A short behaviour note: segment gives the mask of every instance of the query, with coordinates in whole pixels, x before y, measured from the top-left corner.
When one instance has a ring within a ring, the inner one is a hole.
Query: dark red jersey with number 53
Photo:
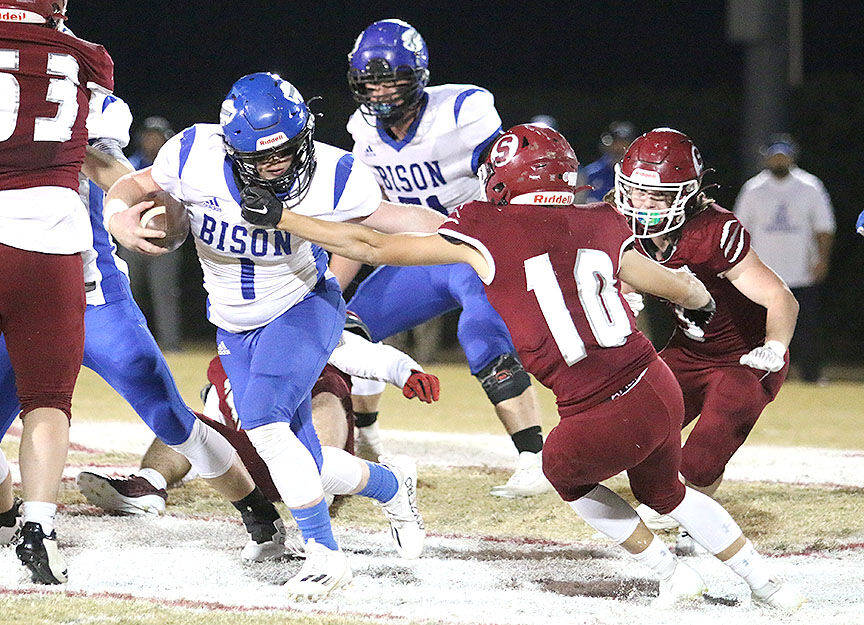
[[[87,137],[86,123],[91,90],[98,88],[113,91],[113,62],[103,47],[48,28],[30,24],[0,23],[0,190],[19,189],[43,186],[62,186],[78,191],[78,173],[84,160]]]
[[[490,302],[504,319],[525,368],[555,393],[561,417],[587,409],[607,399],[639,375],[657,356],[650,342],[635,327],[633,316],[620,293],[617,277],[621,254],[632,244],[633,236],[624,219],[612,206],[602,203],[579,206],[552,207],[529,205],[495,205],[484,202],[470,202],[460,207],[439,229],[439,234],[468,243],[485,255],[492,269],[491,279],[487,278],[486,290]]]

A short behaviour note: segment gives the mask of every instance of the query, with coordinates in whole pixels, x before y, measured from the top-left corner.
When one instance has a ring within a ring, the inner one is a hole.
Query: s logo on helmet
[[[515,156],[518,149],[519,141],[518,137],[513,134],[505,134],[494,144],[490,156],[490,160],[494,166],[498,167],[506,164]]]
[[[405,49],[416,54],[422,51],[423,47],[423,40],[419,33],[416,29],[412,28],[403,32],[401,36],[403,45]]]

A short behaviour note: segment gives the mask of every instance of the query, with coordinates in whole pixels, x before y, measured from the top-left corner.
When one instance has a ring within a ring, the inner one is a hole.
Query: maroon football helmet
[[[487,201],[500,205],[511,204],[569,205],[573,203],[579,162],[572,148],[564,137],[555,130],[547,126],[528,124],[513,126],[494,142],[479,172]]]
[[[617,207],[628,218],[636,238],[648,238],[668,233],[680,227],[686,218],[686,210],[690,202],[694,201],[700,189],[704,170],[702,158],[696,146],[684,133],[668,128],[658,128],[640,136],[631,144],[620,163],[615,167],[615,199]],[[665,207],[656,204],[649,208],[641,206],[637,208],[633,205],[634,194],[640,192],[655,197],[663,195]]]
[[[10,10],[2,15],[5,19],[1,21],[23,23],[44,24],[56,29],[62,21],[66,19],[65,15],[67,0],[0,0],[0,10]]]

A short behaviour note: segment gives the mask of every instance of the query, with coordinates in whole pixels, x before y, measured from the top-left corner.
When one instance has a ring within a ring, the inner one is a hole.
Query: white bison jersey
[[[250,224],[241,218],[240,197],[224,147],[220,126],[213,124],[196,124],[171,138],[161,149],[152,167],[152,177],[159,186],[186,204],[208,295],[207,316],[214,325],[231,332],[247,331],[267,324],[307,296],[322,278],[330,276],[327,255],[321,248],[289,233]],[[369,216],[380,205],[381,194],[373,174],[363,165],[355,162],[351,154],[334,147],[315,142],[317,166],[309,191],[301,203],[291,210],[297,213],[330,221],[342,221]]]
[[[103,209],[104,191],[83,175],[79,173],[79,196],[88,208],[93,236],[93,247],[83,253],[86,299],[88,305],[99,305],[128,297],[123,276],[128,276],[128,265],[116,254],[117,247],[105,228],[103,221]],[[129,142],[129,132],[132,116],[128,106],[123,100],[111,94],[95,94],[91,97],[87,123],[88,137],[98,148],[100,139],[115,142],[118,148],[125,148]]]
[[[480,197],[481,186],[477,173],[483,151],[501,132],[501,120],[495,108],[492,93],[472,85],[442,85],[428,88],[417,118],[402,141],[395,140],[377,121],[375,126],[370,125],[358,109],[351,117],[346,127],[354,139],[353,154],[373,169],[379,184],[390,201],[425,205],[446,214],[458,205]]]

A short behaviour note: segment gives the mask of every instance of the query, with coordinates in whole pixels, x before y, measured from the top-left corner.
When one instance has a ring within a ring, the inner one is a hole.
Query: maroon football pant
[[[587,494],[598,483],[626,470],[634,496],[641,502],[664,514],[675,508],[684,497],[684,487],[678,476],[681,453],[680,425],[683,415],[683,402],[680,389],[668,367],[658,359],[649,365],[641,381],[625,394],[613,400],[607,400],[583,412],[562,418],[560,422],[548,435],[543,450],[543,471],[564,501],[573,501]]]
[[[249,472],[253,480],[267,498],[272,501],[279,501],[280,497],[265,462],[258,454],[245,432],[238,430],[226,400],[227,388],[227,378],[218,355],[210,363],[207,373],[208,381],[213,384],[219,397],[220,411],[227,426],[208,418],[200,413],[196,413],[199,419],[222,434],[235,449]],[[354,416],[351,400],[351,377],[327,363],[312,390],[312,398],[321,393],[330,393],[337,397],[345,410],[348,427],[348,436],[344,450],[354,455]]]
[[[722,475],[729,460],[746,439],[766,405],[776,397],[788,373],[788,355],[783,369],[771,374],[735,363],[711,363],[695,357],[682,349],[674,346],[663,350],[660,355],[673,372],[683,391],[685,410],[684,427],[699,417],[683,448],[681,473],[691,483],[702,488],[711,485]]]
[[[71,398],[83,357],[85,300],[82,258],[80,254],[58,255],[27,251],[0,244],[0,332],[4,335],[14,374],[23,416],[37,408],[55,408],[61,410],[71,419]]]

